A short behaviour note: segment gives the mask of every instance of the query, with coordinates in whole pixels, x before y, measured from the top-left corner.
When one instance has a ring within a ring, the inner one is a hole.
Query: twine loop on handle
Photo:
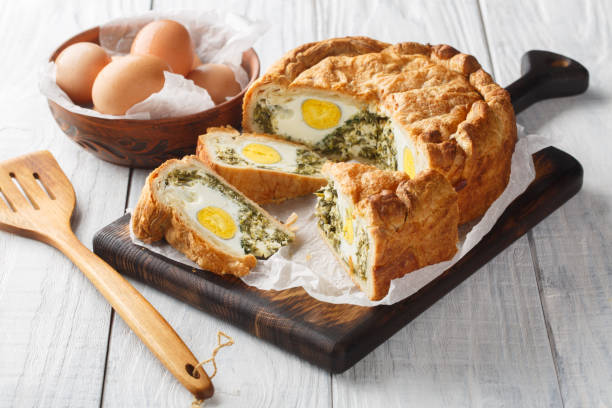
[[[217,367],[215,359],[216,355],[221,348],[230,346],[234,344],[233,338],[221,331],[217,331],[217,346],[213,349],[211,358],[210,358],[199,363],[193,368],[193,373],[196,373],[198,368],[202,368],[205,372],[205,370],[203,366],[208,363],[212,362],[213,368],[213,373],[209,377],[211,380],[217,373]],[[196,398],[191,405],[192,408],[200,408],[205,400],[200,400]],[[223,342],[222,337],[226,340]]]

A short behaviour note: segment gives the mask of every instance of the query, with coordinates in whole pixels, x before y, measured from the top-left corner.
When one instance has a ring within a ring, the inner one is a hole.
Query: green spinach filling
[[[315,150],[326,156],[340,160],[361,159],[382,169],[391,170],[397,170],[396,155],[393,132],[389,119],[367,111],[362,111],[349,119],[342,125],[326,136],[314,146]]]
[[[274,107],[267,106],[265,103],[265,100],[259,100],[254,109],[253,116],[254,121],[264,133],[275,134],[275,129],[272,119]]]
[[[381,116],[367,111],[363,111],[356,114],[312,146],[315,151],[329,158],[344,161],[352,159],[361,159],[385,170],[397,170],[396,151],[394,143],[394,137],[390,121],[387,117]],[[260,99],[254,109],[254,122],[258,124],[259,128],[266,133],[279,134],[274,118],[275,114],[282,109],[277,105],[268,105],[265,99]],[[294,135],[282,134],[289,140],[295,139]]]
[[[267,258],[276,252],[283,246],[289,244],[289,236],[282,231],[274,228],[266,217],[262,213],[258,212],[250,205],[240,209],[239,216],[240,231],[244,233],[241,238],[241,245],[245,252],[254,254],[256,256]]]
[[[235,149],[231,147],[222,147],[218,149],[217,148],[216,153],[217,159],[222,161],[227,164],[232,165],[250,165],[247,161],[239,157]]]
[[[311,150],[303,149],[297,149],[296,154],[296,158],[297,166],[295,171],[297,174],[308,175],[312,175],[320,173],[321,168],[325,161],[325,159]]]
[[[342,232],[342,220],[337,205],[337,192],[333,185],[333,181],[330,180],[327,185],[322,188],[315,193],[317,197],[317,203],[315,213],[318,219],[318,224],[321,229],[334,249],[338,250],[340,245],[340,235]]]
[[[190,187],[200,183],[212,189],[219,191],[239,205],[239,229],[242,234],[241,239],[241,246],[247,254],[252,254],[257,257],[263,258],[267,258],[276,252],[283,246],[287,245],[290,241],[290,236],[282,230],[275,228],[271,221],[249,203],[238,193],[224,184],[217,178],[209,174],[198,172],[198,170],[180,170],[176,169],[169,173],[164,180],[165,186],[173,185],[181,187]]]
[[[359,278],[363,280],[367,280],[367,264],[369,252],[369,241],[366,230],[363,228],[358,228],[356,237],[357,243],[356,263],[354,266],[355,272]]]
[[[373,162],[377,161],[379,154],[377,146],[378,142],[382,135],[382,131],[387,119],[372,113],[365,111],[355,115],[316,144],[314,148],[326,155],[342,160],[348,160],[355,157],[359,157]]]
[[[377,158],[375,159],[377,167],[383,170],[398,170],[397,156],[397,152],[394,141],[394,136],[390,120],[387,120],[377,141]]]
[[[393,131],[389,119],[367,111],[362,111],[349,119],[341,126],[325,137],[314,146],[315,150],[326,156],[340,160],[361,159],[385,170],[393,170],[397,168]]]

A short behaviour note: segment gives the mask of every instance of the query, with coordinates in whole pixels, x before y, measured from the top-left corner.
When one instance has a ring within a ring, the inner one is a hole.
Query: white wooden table
[[[583,63],[591,72],[590,89],[584,96],[541,102],[517,118],[527,131],[552,137],[556,145],[578,158],[584,166],[584,187],[574,198],[351,369],[340,375],[330,374],[191,307],[139,283],[134,284],[168,320],[200,359],[209,357],[219,328],[235,337],[236,345],[219,353],[215,395],[207,406],[252,407],[447,407],[451,406],[514,407],[612,407],[612,23],[612,2],[604,0],[573,1],[439,0],[407,1],[200,1],[110,1],[49,0],[36,2],[3,2],[0,8],[0,160],[36,150],[50,149],[74,185],[78,204],[72,223],[78,237],[91,247],[93,233],[134,206],[147,172],[117,166],[98,160],[69,140],[54,122],[37,86],[37,71],[56,46],[75,33],[113,18],[155,9],[184,8],[217,8],[268,21],[271,28],[255,46],[264,70],[284,52],[304,42],[346,35],[368,35],[388,42],[413,41],[450,44],[475,56],[500,84],[507,85],[519,76],[519,57],[529,49],[544,49],[562,53]],[[105,301],[65,257],[48,246],[0,231],[0,407],[79,407],[188,406],[192,398],[116,316]]]

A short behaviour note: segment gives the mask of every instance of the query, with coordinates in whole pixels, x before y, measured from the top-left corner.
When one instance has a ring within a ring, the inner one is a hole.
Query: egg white
[[[253,165],[273,170],[280,170],[294,173],[297,169],[297,149],[304,148],[291,143],[284,142],[281,140],[273,140],[247,136],[243,135],[239,137],[233,137],[229,135],[218,135],[208,139],[208,148],[212,148],[216,155],[221,148],[229,147],[233,148],[238,156]],[[250,159],[242,153],[243,149],[248,145],[253,143],[260,144],[274,148],[279,154],[281,158],[279,162],[268,164],[264,164],[256,162]]]
[[[191,186],[178,186],[170,183],[166,188],[164,193],[167,197],[171,197],[174,205],[180,207],[191,220],[204,236],[208,237],[219,245],[228,247],[240,254],[246,254],[240,243],[242,235],[239,225],[239,205],[230,198],[224,195],[219,191],[211,188],[201,183],[195,183]],[[236,225],[236,233],[232,238],[226,239],[222,239],[206,228],[198,221],[197,215],[200,210],[210,206],[219,207],[228,213]]]
[[[295,140],[312,146],[321,140],[327,135],[331,133],[337,128],[341,126],[350,118],[361,111],[360,107],[332,98],[323,98],[319,95],[300,94],[292,96],[268,95],[267,100],[269,105],[277,105],[282,107],[274,113],[273,119],[278,134],[288,136]],[[333,103],[339,107],[341,112],[341,117],[337,125],[331,128],[321,130],[310,127],[304,120],[302,114],[302,105],[306,99],[313,99],[325,101]]]
[[[416,149],[412,139],[407,135],[404,132],[398,124],[392,121],[392,126],[394,137],[394,141],[396,152],[396,156],[397,170],[404,172],[404,151],[407,147],[411,151],[415,162],[415,173],[417,174],[421,171],[427,168],[426,158],[420,153],[420,150]]]

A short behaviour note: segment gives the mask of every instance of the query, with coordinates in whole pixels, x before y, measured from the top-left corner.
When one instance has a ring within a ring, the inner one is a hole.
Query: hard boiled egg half
[[[201,231],[220,243],[229,247],[238,254],[246,254],[241,245],[241,239],[242,235],[239,228],[239,217],[240,207],[238,203],[220,191],[212,188],[202,183],[193,183],[193,185],[178,185],[170,184],[165,188],[164,195],[177,206],[181,207],[184,212]]]
[[[310,94],[281,95],[267,94],[266,99],[267,106],[273,106],[273,121],[278,134],[290,136],[294,140],[310,145],[314,145],[363,109],[360,107],[335,97]]]

